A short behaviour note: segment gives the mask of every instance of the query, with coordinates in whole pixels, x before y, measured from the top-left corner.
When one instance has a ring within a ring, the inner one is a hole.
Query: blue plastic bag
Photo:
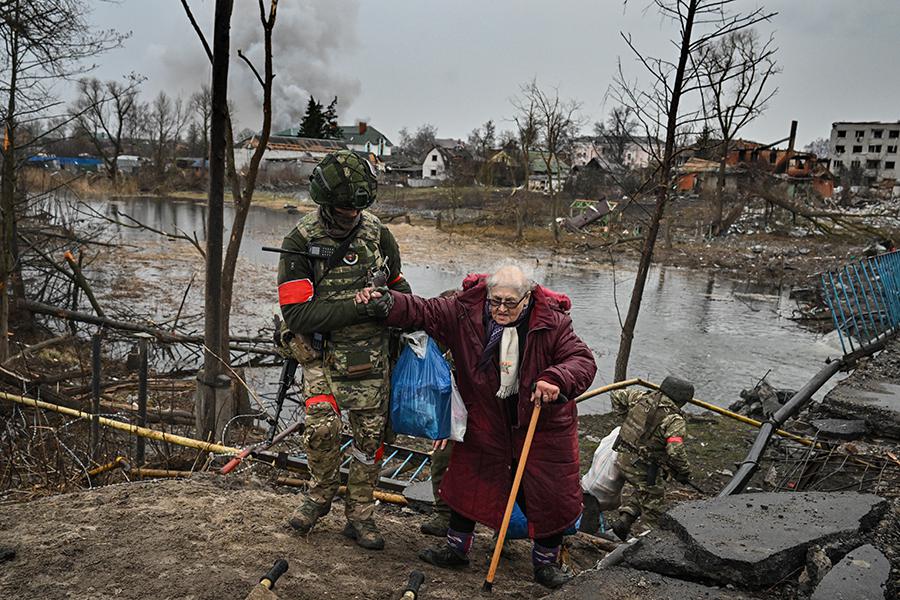
[[[434,341],[421,331],[403,337],[409,340],[402,352],[391,377],[391,400],[390,413],[392,430],[397,433],[436,440],[449,438],[451,431],[451,393],[452,389],[450,368]]]
[[[516,501],[513,510],[507,530],[507,539],[529,539],[529,528],[527,519]],[[581,515],[577,520],[568,528],[562,533],[565,535],[573,535],[576,533],[581,521]],[[600,532],[604,531],[603,518],[601,514],[601,525]]]

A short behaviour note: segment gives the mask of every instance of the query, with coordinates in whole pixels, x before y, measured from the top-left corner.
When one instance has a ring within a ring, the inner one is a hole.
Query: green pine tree
[[[300,124],[299,137],[310,138],[323,138],[325,133],[326,120],[323,111],[323,106],[312,96],[310,96],[307,106],[306,112]]]
[[[337,106],[338,98],[336,95],[323,114],[325,122],[323,133],[323,137],[327,139],[338,139],[342,138],[342,131],[338,123]]]

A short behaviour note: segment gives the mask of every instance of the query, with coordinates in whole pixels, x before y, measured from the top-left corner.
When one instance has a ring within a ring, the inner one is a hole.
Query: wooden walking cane
[[[493,554],[489,570],[481,590],[489,594],[492,590],[493,582],[498,565],[503,545],[523,474],[526,462],[540,413],[541,404],[537,403],[534,407],[524,442],[510,494]]]

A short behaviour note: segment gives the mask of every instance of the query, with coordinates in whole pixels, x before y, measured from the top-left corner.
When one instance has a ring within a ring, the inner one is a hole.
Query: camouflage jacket
[[[389,333],[385,325],[365,315],[365,306],[355,304],[354,295],[365,286],[387,286],[394,290],[408,293],[411,289],[402,276],[399,249],[389,230],[372,214],[363,211],[360,225],[347,251],[334,267],[326,272],[327,258],[312,258],[336,250],[342,243],[328,236],[316,213],[305,215],[286,238],[281,247],[306,254],[283,254],[279,263],[278,284],[279,303],[285,322],[290,330],[297,334],[321,333],[326,341],[320,365],[324,368],[323,374],[332,390],[338,381],[387,380],[389,369]],[[369,398],[358,403],[361,407],[373,399]]]
[[[686,423],[682,412],[673,401],[661,393],[632,389],[612,391],[611,398],[613,410],[622,423],[620,438],[626,445],[626,451],[633,451],[644,459],[658,462],[674,474],[689,474],[690,466],[683,442],[686,435]],[[640,413],[647,410],[647,414]]]

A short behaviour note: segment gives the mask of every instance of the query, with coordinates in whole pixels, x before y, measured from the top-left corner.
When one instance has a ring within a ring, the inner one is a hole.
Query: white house
[[[602,136],[594,138],[580,138],[572,143],[572,166],[579,167],[586,165],[595,157],[600,165],[605,165],[614,159],[619,147],[619,142],[606,136]],[[661,147],[662,143],[654,138],[640,137],[629,137],[624,143],[622,160],[626,168],[645,168],[649,166],[652,160],[652,149]]]
[[[471,156],[465,148],[459,147],[443,147],[438,145],[432,148],[426,155],[422,165],[422,179],[429,179],[441,181],[448,179],[452,175],[453,167],[458,167],[464,163],[471,161]]]
[[[342,140],[346,145],[348,149],[369,154],[373,154],[379,158],[391,156],[393,145],[391,141],[383,134],[375,128],[362,121],[354,126],[341,126]]]

